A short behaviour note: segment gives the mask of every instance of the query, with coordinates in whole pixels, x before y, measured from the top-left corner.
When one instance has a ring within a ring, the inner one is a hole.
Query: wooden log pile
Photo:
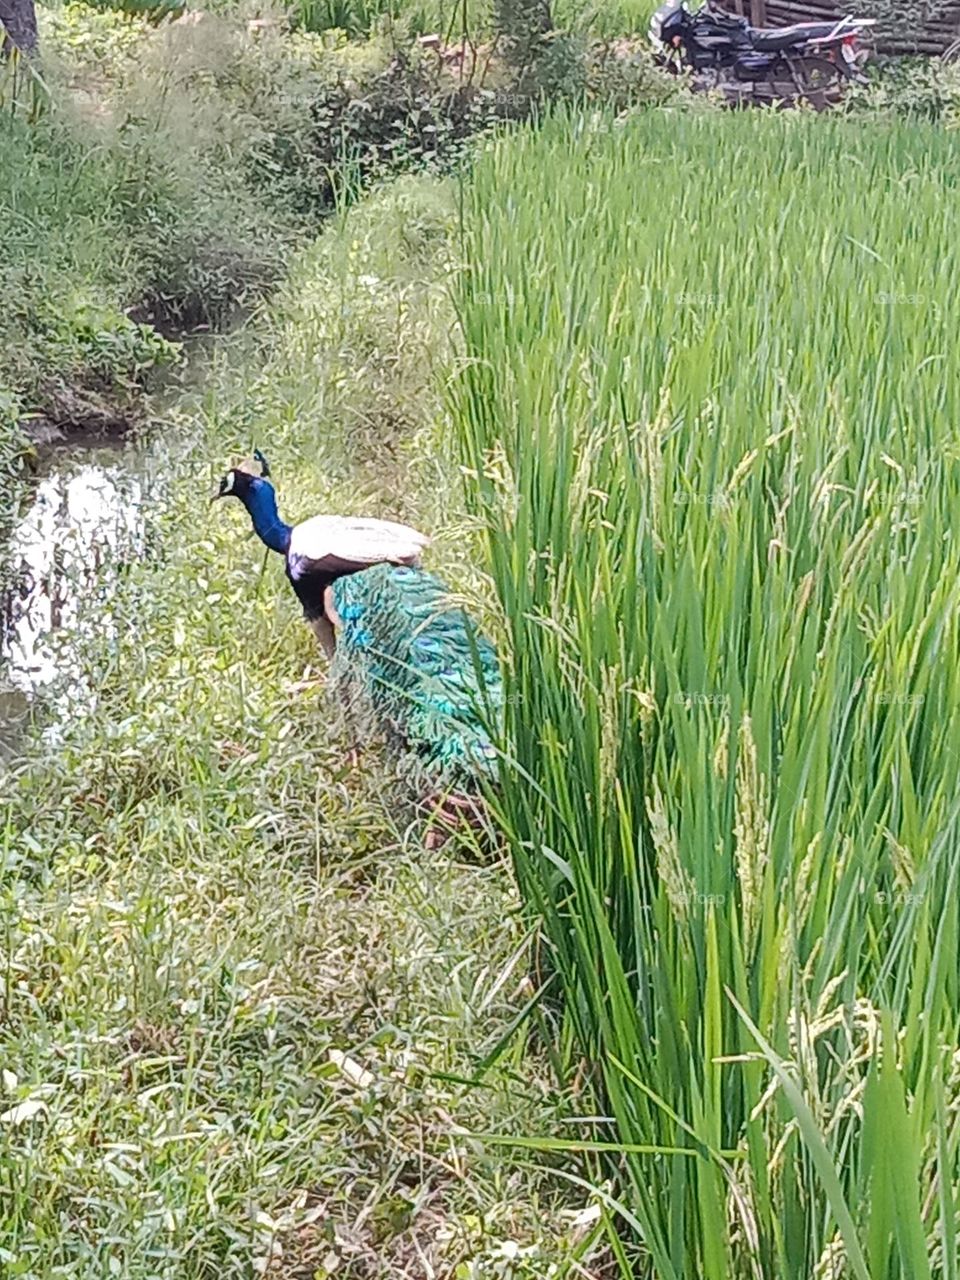
[[[845,16],[874,17],[878,21],[872,36],[877,53],[891,55],[941,55],[960,39],[960,0],[928,0],[924,3],[898,6],[887,0],[772,0],[716,0],[720,7],[745,16],[756,26],[777,27],[803,22],[836,21]]]

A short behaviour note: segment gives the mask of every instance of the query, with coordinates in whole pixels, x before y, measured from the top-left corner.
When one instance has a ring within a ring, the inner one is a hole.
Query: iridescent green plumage
[[[496,775],[496,752],[489,733],[498,726],[503,694],[496,651],[436,577],[419,568],[382,564],[338,579],[331,590],[339,621],[336,662],[339,673],[359,683],[381,724],[404,741],[428,774],[440,784],[462,787]]]

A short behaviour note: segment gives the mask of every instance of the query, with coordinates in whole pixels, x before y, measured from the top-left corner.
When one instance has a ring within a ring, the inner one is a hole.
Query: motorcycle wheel
[[[805,101],[819,113],[841,101],[843,90],[843,77],[836,64],[827,58],[814,56],[787,60],[791,82],[792,95],[799,101]]]

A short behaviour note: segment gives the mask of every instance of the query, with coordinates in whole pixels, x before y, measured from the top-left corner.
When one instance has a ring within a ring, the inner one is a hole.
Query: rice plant
[[[464,201],[465,268],[459,293],[467,356],[452,393],[473,510],[483,523],[511,657],[501,814],[527,904],[543,918],[545,984],[563,994],[565,1016],[609,1111],[596,1137],[613,1149],[627,1273],[658,1280],[956,1279],[960,1125],[958,918],[960,675],[957,658],[960,366],[957,350],[960,237],[953,140],[924,125],[859,128],[839,119],[649,115],[618,126],[604,117],[554,120],[542,133],[509,137],[482,157]]]

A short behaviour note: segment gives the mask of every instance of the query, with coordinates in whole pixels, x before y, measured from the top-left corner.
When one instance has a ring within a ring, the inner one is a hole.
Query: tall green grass
[[[651,16],[657,7],[656,0],[555,0],[552,10],[556,24],[562,28],[589,32],[602,38],[640,32],[645,33]]]
[[[858,129],[833,119],[648,115],[623,127],[568,120],[505,141],[481,159],[466,199],[462,310],[467,360],[453,391],[471,500],[483,520],[512,655],[501,808],[525,899],[543,918],[546,965],[610,1112],[597,1137],[618,1146],[622,1214],[640,1248],[632,1274],[666,1280],[957,1277],[960,1095],[958,929],[960,674],[957,658],[960,372],[958,349],[960,238],[953,139],[923,126]]]
[[[322,31],[337,27],[355,36],[369,33],[382,26],[396,23],[416,34],[437,32],[456,40],[465,34],[473,38],[490,38],[494,25],[493,14],[495,7],[493,0],[294,0],[292,14],[297,25],[308,31]],[[550,7],[554,22],[562,29],[584,31],[603,37],[645,30],[656,4],[655,0],[561,0]]]
[[[437,31],[441,35],[459,37],[465,31],[474,35],[489,28],[489,15],[484,5],[472,0],[457,0],[456,5],[444,4],[442,0],[293,0],[291,12],[295,24],[305,31],[345,31],[352,36],[366,36],[379,27],[391,27],[395,23],[417,36]]]

